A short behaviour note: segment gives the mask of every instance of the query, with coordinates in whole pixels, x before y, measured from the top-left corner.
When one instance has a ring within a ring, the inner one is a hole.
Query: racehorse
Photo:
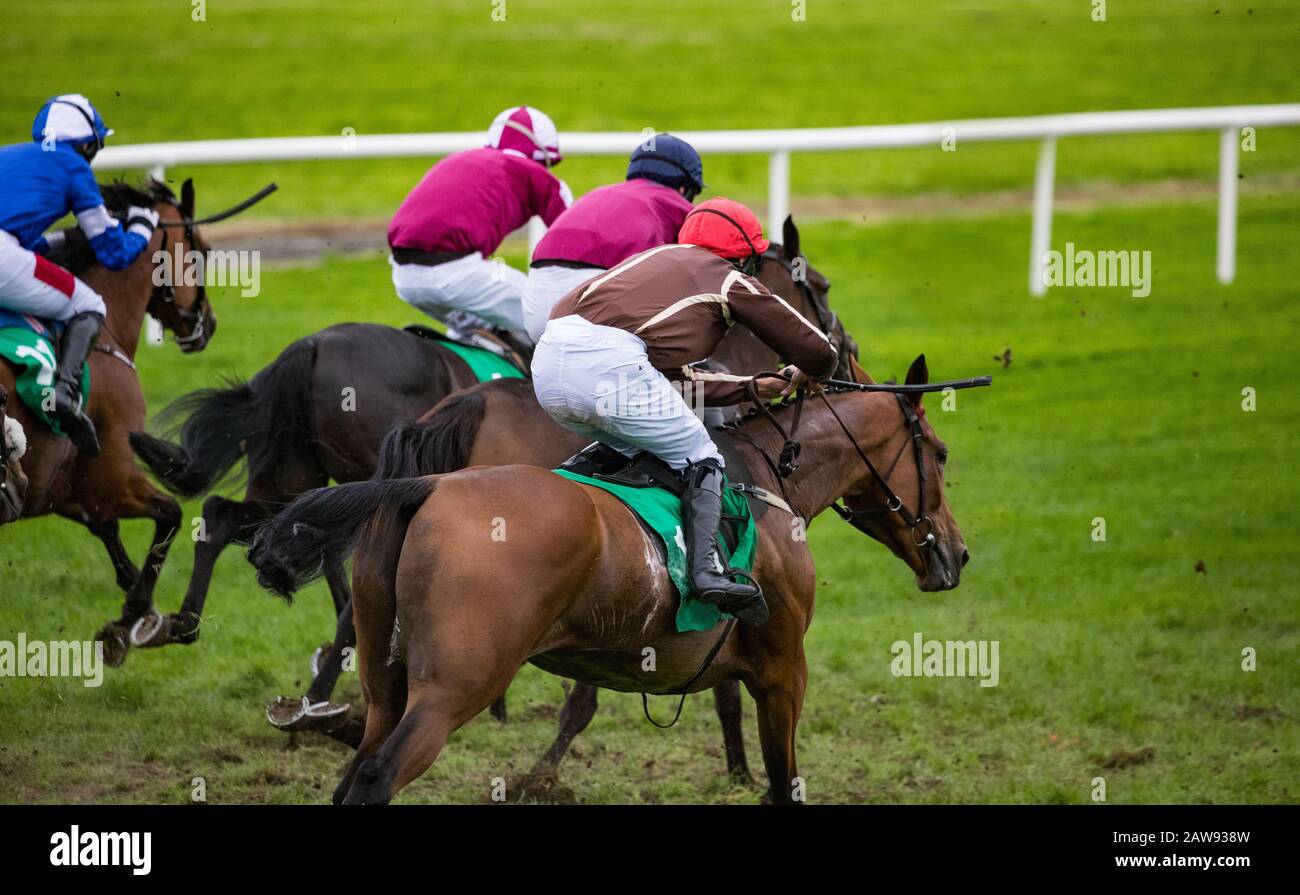
[[[663,563],[644,560],[658,554],[653,538],[612,494],[529,466],[475,467],[444,475],[353,483],[306,493],[259,532],[249,553],[262,585],[287,597],[328,562],[337,562],[361,533],[354,563],[353,608],[362,683],[369,704],[363,741],[334,793],[335,803],[384,803],[432,764],[449,735],[501,696],[525,661],[556,674],[613,689],[659,694],[697,692],[731,679],[743,682],[755,700],[771,803],[798,800],[795,732],[808,679],[802,641],[812,617],[816,577],[802,524],[832,506],[851,524],[888,546],[912,570],[921,591],[956,588],[969,554],[943,493],[943,471],[947,450],[922,412],[920,391],[985,384],[978,380],[930,385],[923,355],[910,366],[905,387],[841,382],[790,409],[764,410],[734,426],[734,447],[745,459],[755,484],[780,497],[787,512],[768,512],[758,519],[759,541],[753,572],[772,608],[769,623],[751,628],[721,621],[708,632],[676,633],[674,590]],[[794,469],[786,462],[801,419],[806,450]],[[642,670],[647,647],[658,657],[653,673]],[[503,521],[509,536],[493,538]]]
[[[80,231],[70,231],[66,249],[51,254],[51,260],[71,270],[103,296],[108,313],[89,361],[93,384],[86,408],[99,434],[102,452],[95,458],[80,456],[68,439],[56,435],[16,401],[8,409],[27,434],[28,450],[21,463],[30,483],[22,516],[31,517],[54,512],[82,523],[106,545],[118,582],[127,595],[121,618],[101,630],[105,662],[118,663],[125,652],[129,627],[152,612],[152,592],[171,540],[182,521],[179,503],[157,490],[134,463],[127,433],[143,426],[147,410],[133,359],[147,312],[157,318],[187,352],[202,350],[215,331],[216,321],[202,282],[187,285],[182,270],[174,269],[163,285],[154,285],[155,252],[164,250],[177,268],[190,250],[206,253],[207,247],[193,222],[194,190],[191,180],[184,183],[180,200],[165,185],[150,179],[140,190],[121,182],[102,187],[106,207],[120,215],[131,205],[154,208],[161,219],[147,247],[128,269],[114,272],[98,264]],[[141,570],[133,565],[119,537],[119,519],[144,517],[155,521],[154,537]],[[0,363],[0,387],[14,393],[15,373],[8,363]]]
[[[207,538],[196,543],[193,572],[179,612],[163,618],[159,634],[143,646],[196,642],[215,560],[230,542],[247,544],[255,531],[298,494],[330,483],[364,480],[375,472],[383,436],[396,421],[416,419],[444,398],[478,382],[465,363],[439,342],[387,326],[348,323],[333,326],[294,342],[273,362],[247,382],[220,389],[201,390],[181,398],[159,416],[163,424],[179,419],[179,445],[145,433],[133,433],[130,441],[142,461],[170,491],[188,498],[208,492],[243,458],[249,475],[243,502],[211,495],[202,508]],[[798,254],[800,236],[789,218],[785,224],[786,249],[775,245],[766,256],[758,278],[832,335],[846,357],[857,348],[825,301],[829,283]],[[736,372],[754,372],[775,365],[776,356],[742,326],[735,326],[715,356]],[[339,621],[336,642],[351,630],[348,579],[341,563],[324,570]],[[342,650],[333,650],[308,694],[311,703],[326,702],[342,667]],[[356,397],[354,410],[344,410],[339,395],[348,387]]]
[[[20,462],[26,447],[26,433],[16,418],[10,418],[7,414],[8,392],[0,386],[0,525],[12,521],[21,515],[28,488],[28,481]]]

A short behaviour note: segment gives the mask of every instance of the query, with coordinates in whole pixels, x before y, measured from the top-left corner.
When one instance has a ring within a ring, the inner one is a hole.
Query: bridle
[[[831,379],[816,391],[887,499],[884,506],[867,509],[852,509],[836,501],[830,505],[842,519],[852,524],[860,517],[884,513],[896,513],[908,527],[913,545],[918,549],[931,549],[936,543],[934,523],[926,513],[926,471],[923,441],[922,412],[907,399],[906,395],[987,386],[991,385],[991,376],[922,384],[862,383]],[[871,391],[893,393],[908,429],[908,441],[904,442],[883,474],[862,447],[829,400],[827,392]],[[761,375],[782,378],[778,373],[759,374],[749,381],[749,391],[758,411],[774,426],[784,441],[779,459],[774,461],[766,450],[753,439],[737,429],[733,432],[756,449],[773,472],[788,504],[791,500],[783,482],[797,469],[801,445],[795,438],[802,413],[802,405],[807,392],[803,389],[792,399],[783,399],[781,407],[793,403],[795,408],[791,427],[787,430],[757,393],[756,380]],[[907,509],[901,496],[888,483],[910,441],[918,475],[917,511],[913,513]]]
[[[824,402],[873,476],[876,484],[886,495],[885,506],[866,509],[853,509],[837,501],[830,506],[842,519],[852,524],[857,518],[887,512],[897,513],[909,528],[913,546],[919,549],[932,548],[936,540],[933,522],[926,513],[926,484],[928,477],[925,464],[921,420],[922,412],[901,394],[894,395],[909,430],[909,440],[912,445],[918,484],[917,511],[915,515],[908,511],[901,497],[889,486],[889,481],[909,442],[903,442],[886,472],[882,475],[823,394]],[[922,529],[926,534],[919,538]]]
[[[173,329],[172,333],[175,341],[184,351],[189,346],[206,338],[210,330],[212,314],[211,306],[206,293],[206,274],[197,285],[197,300],[193,308],[182,308],[175,304],[174,276],[165,278],[164,284],[156,287],[150,302],[151,307],[160,302],[171,307],[171,313],[182,325],[189,324],[190,334],[184,337]],[[221,212],[199,219],[183,217],[174,221],[159,221],[157,227],[162,235],[162,252],[170,256],[168,228],[183,227],[185,243],[193,248],[198,245],[194,228],[199,225],[217,222],[233,216],[256,204],[278,189],[278,185],[273,182],[241,202]]]
[[[197,300],[192,308],[183,308],[175,303],[174,276],[164,277],[164,283],[156,287],[149,303],[152,315],[160,319],[162,315],[153,311],[158,302],[171,307],[169,312],[181,325],[189,324],[189,335],[183,336],[173,328],[172,337],[183,350],[206,337],[210,324],[211,306],[206,293],[205,275],[197,285]],[[192,247],[197,245],[193,229],[195,222],[185,221],[184,234],[186,244]],[[171,262],[170,242],[167,229],[159,225],[162,236],[162,251]],[[177,224],[183,222],[167,222]]]

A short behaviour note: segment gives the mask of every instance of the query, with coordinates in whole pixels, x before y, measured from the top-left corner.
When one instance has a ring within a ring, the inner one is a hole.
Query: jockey
[[[537,215],[549,226],[572,202],[572,193],[549,169],[561,161],[555,124],[543,113],[526,105],[504,110],[492,123],[487,147],[452,154],[435,164],[401,204],[388,229],[394,287],[401,299],[444,322],[455,339],[476,328],[505,330],[527,344],[522,311],[522,297],[527,280],[526,274],[490,258],[505,237]]]
[[[781,298],[751,276],[768,244],[752,211],[737,202],[715,197],[688,213],[675,244],[663,245],[635,255],[563,297],[554,308],[531,362],[535,391],[540,404],[559,423],[629,457],[642,449],[657,456],[684,477],[683,516],[690,578],[695,595],[754,625],[767,621],[768,612],[758,588],[729,580],[717,553],[716,533],[720,520],[724,460],[709,433],[672,381],[686,382],[709,406],[736,404],[747,398],[748,377],[705,371],[690,366],[712,354],[732,323],[740,322],[792,365],[784,370],[790,381],[766,378],[756,384],[763,399],[789,394],[807,382],[827,379],[836,368],[837,353],[825,336]]]
[[[71,211],[101,264],[114,271],[128,268],[149,243],[159,218],[152,208],[130,207],[123,225],[108,212],[89,164],[111,133],[89,100],[77,93],[52,97],[40,108],[32,127],[32,142],[0,147],[0,253],[0,308],[65,323],[55,380],[52,416],[81,452],[95,457],[100,451],[93,423],[82,413],[81,370],[106,315],[105,302],[94,290],[66,270],[43,257],[64,234],[43,235],[46,228]]]
[[[523,301],[524,323],[534,343],[542,334],[554,304],[568,292],[634,254],[675,240],[695,197],[704,189],[701,158],[690,144],[670,134],[658,134],[633,150],[625,182],[600,187],[583,196],[556,220],[534,250]]]

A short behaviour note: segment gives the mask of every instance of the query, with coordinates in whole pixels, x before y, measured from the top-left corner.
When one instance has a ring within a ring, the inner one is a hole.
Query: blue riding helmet
[[[690,188],[692,197],[705,189],[701,158],[694,148],[684,140],[667,133],[660,133],[636,148],[632,153],[627,172],[627,179],[644,178],[675,188],[685,186]]]
[[[93,151],[89,151],[92,157],[104,144],[113,131],[107,127],[101,116],[90,101],[80,94],[66,94],[53,97],[46,101],[36,115],[32,128],[32,139],[37,142],[49,140],[79,144],[93,143]]]

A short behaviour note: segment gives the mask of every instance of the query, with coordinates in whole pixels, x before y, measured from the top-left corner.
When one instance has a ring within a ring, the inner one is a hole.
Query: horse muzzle
[[[960,583],[961,571],[970,558],[969,550],[959,540],[955,543],[934,540],[923,550],[925,572],[917,577],[917,586],[923,592],[934,592],[955,589]]]

